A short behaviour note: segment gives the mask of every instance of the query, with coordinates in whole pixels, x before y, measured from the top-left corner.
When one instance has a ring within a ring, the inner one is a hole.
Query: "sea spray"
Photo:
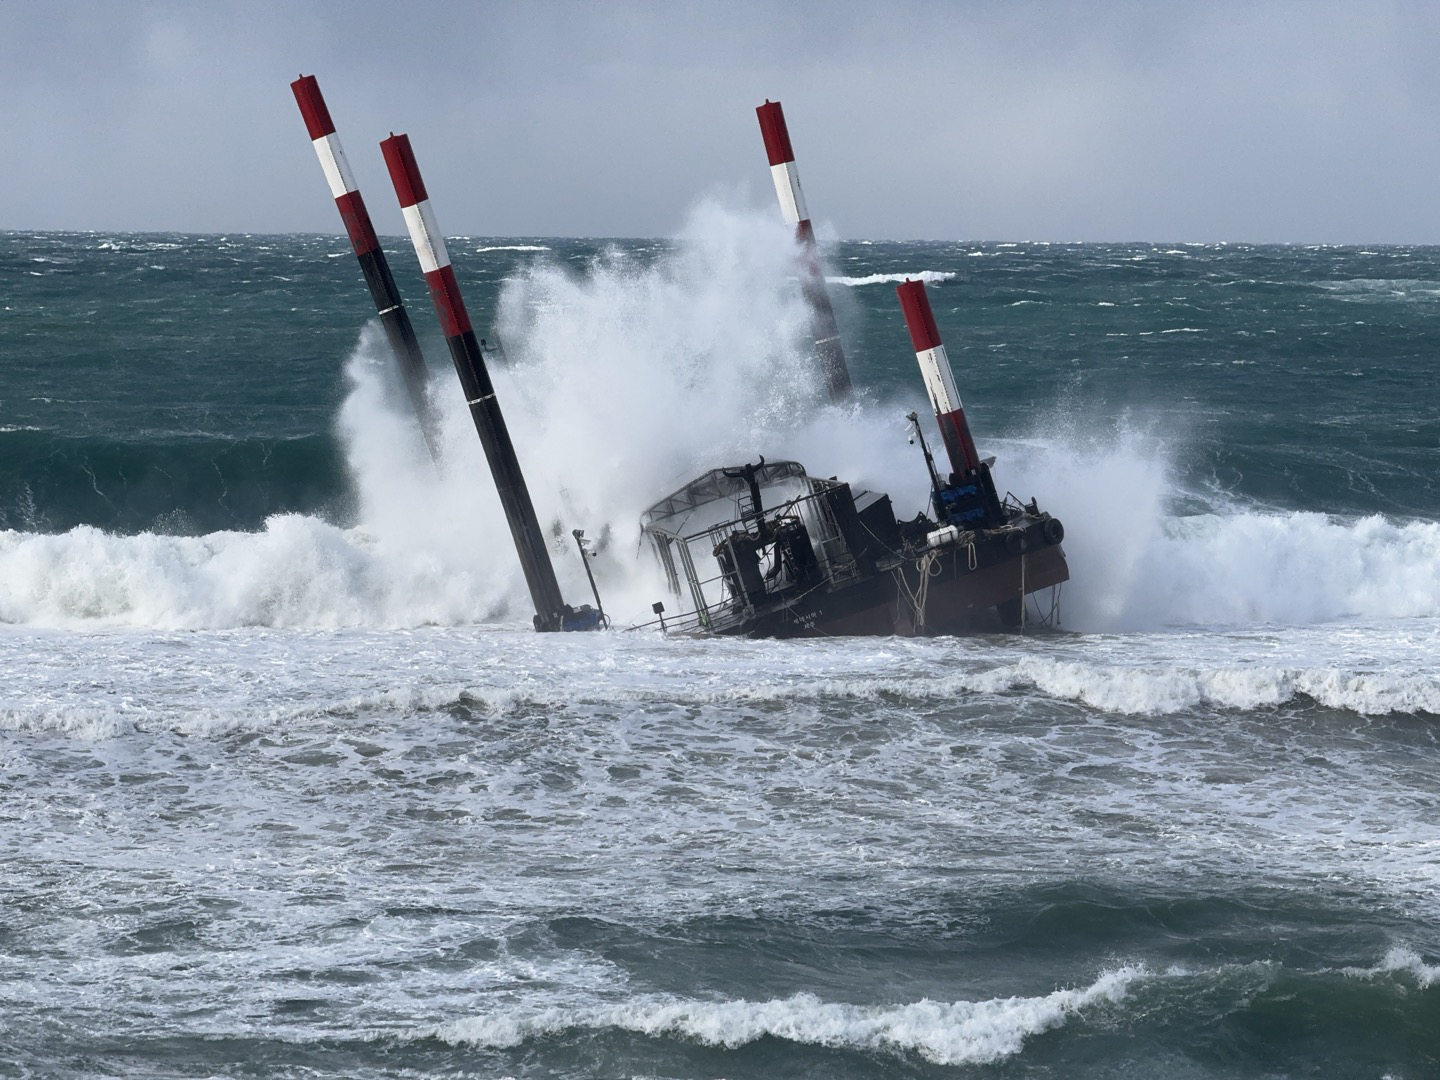
[[[540,259],[506,281],[501,291],[499,326],[512,364],[495,377],[541,519],[555,522],[562,547],[575,526],[609,542],[598,565],[613,612],[641,616],[660,595],[660,580],[645,552],[638,567],[631,557],[639,540],[638,521],[645,508],[701,471],[766,458],[796,457],[819,475],[842,475],[857,486],[888,488],[889,479],[909,473],[916,509],[923,500],[923,470],[903,439],[903,411],[828,407],[808,338],[808,318],[795,280],[793,240],[786,229],[764,216],[730,211],[712,202],[698,207],[674,249],[646,262],[615,248],[603,253],[582,271]],[[561,570],[575,594],[575,568]]]
[[[499,325],[511,364],[492,373],[540,519],[554,531],[553,555],[567,595],[579,602],[588,590],[570,541],[570,529],[582,528],[603,543],[597,570],[606,581],[606,601],[617,614],[645,612],[661,586],[653,567],[633,560],[642,510],[699,470],[792,453],[792,446],[815,445],[814,429],[836,418],[819,404],[820,390],[805,338],[807,318],[793,279],[793,244],[786,231],[771,221],[702,204],[676,249],[646,263],[617,249],[604,252],[580,273],[542,258],[510,278],[501,290]],[[365,346],[348,365],[352,386],[341,420],[364,527],[390,547],[432,552],[440,560],[495,568],[498,594],[517,600],[518,571],[480,448],[449,377],[437,373],[432,391],[445,418],[444,453],[438,472],[418,463],[409,439],[394,421],[393,396]],[[831,468],[873,459],[851,440]]]
[[[999,489],[1027,502],[1031,498],[1065,524],[1064,546],[1072,579],[1063,586],[1061,616],[1065,627],[1078,630],[1126,630],[1135,620],[1165,621],[1151,606],[1154,566],[1148,556],[1161,533],[1173,499],[1166,444],[1147,431],[1123,422],[1112,425],[1107,430],[1085,431],[1083,421],[1073,416],[1018,439],[991,439],[984,445],[998,457],[995,472]]]
[[[506,284],[501,311],[516,364],[496,374],[542,518],[556,525],[556,561],[569,594],[583,597],[586,586],[567,545],[570,527],[612,540],[599,569],[619,612],[641,617],[660,584],[643,550],[636,561],[639,515],[647,505],[701,469],[766,457],[795,457],[815,472],[890,493],[902,516],[926,508],[928,490],[918,448],[907,444],[902,401],[867,398],[848,408],[823,406],[805,347],[803,312],[789,304],[783,249],[768,261],[754,255],[767,230],[712,208],[699,212],[693,240],[648,266],[610,252],[581,274],[547,263],[536,263]],[[986,442],[1002,489],[1038,503],[1065,522],[1072,577],[1063,594],[1063,625],[1077,630],[1120,631],[1191,625],[1304,624],[1346,617],[1414,617],[1440,614],[1440,524],[1391,522],[1376,515],[1359,521],[1222,504],[1203,514],[1200,495],[1179,491],[1170,473],[1171,444],[1150,427],[1124,420],[1092,432],[1073,414],[1065,422]],[[439,475],[418,459],[372,361],[362,351],[350,365],[355,384],[343,418],[366,528],[399,549],[434,552],[440,562],[475,567],[478,559],[506,579],[490,598],[496,604],[522,597],[492,488],[457,394],[446,404],[446,455]],[[755,310],[768,311],[788,336],[756,336]],[[736,239],[751,228],[755,244]]]
[[[479,590],[471,595],[481,608],[455,611],[463,621],[508,609],[513,600],[519,613],[528,610],[524,581],[490,472],[456,378],[448,367],[432,369],[429,393],[441,426],[439,461],[430,460],[418,438],[412,413],[405,405],[381,341],[372,326],[345,366],[349,390],[337,421],[355,491],[355,515],[360,532],[372,539],[380,558],[397,565],[409,564],[415,571],[438,582],[475,583]]]
[[[380,362],[362,350],[351,363],[354,386],[342,413],[356,483],[358,524],[346,529],[306,515],[276,515],[258,533],[117,536],[84,526],[59,535],[0,530],[0,621],[36,625],[98,624],[154,627],[449,625],[501,617],[524,606],[524,591],[494,490],[462,404],[445,406],[445,455],[438,470],[422,457],[402,403],[384,396]],[[1433,617],[1440,613],[1440,524],[1390,521],[1376,515],[1351,523],[1322,515],[1245,510],[1178,517],[1165,514],[1164,466],[1144,448],[1122,439],[1104,452],[1089,444],[996,441],[1003,486],[1038,500],[1065,522],[1073,577],[1062,597],[1063,624],[1072,629],[1113,632],[1171,626],[1303,625],[1343,618]],[[662,587],[651,562],[636,546],[636,520],[647,501],[664,493],[621,475],[597,474],[610,501],[549,474],[549,486],[534,485],[542,521],[557,524],[553,553],[566,595],[584,601],[588,588],[568,537],[571,526],[611,539],[597,567],[606,601],[620,618],[641,617]],[[900,424],[879,405],[849,416],[826,410],[825,421],[792,433],[778,445],[804,462],[829,459],[833,472],[890,492],[903,512],[920,508],[925,493]],[[836,429],[865,436],[836,444]],[[1094,490],[1128,493],[1100,500]]]

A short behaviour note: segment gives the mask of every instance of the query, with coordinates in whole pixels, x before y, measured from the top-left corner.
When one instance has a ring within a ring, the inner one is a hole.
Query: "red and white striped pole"
[[[314,76],[303,76],[290,84],[370,292],[393,354],[398,362],[424,438],[433,459],[438,460],[438,425],[427,394],[428,371],[412,326],[336,132],[335,126]]]
[[[796,236],[802,250],[802,289],[812,314],[812,330],[832,401],[841,402],[850,396],[852,385],[840,340],[838,327],[821,270],[814,233],[799,180],[788,130],[780,103],[767,101],[756,110],[784,220],[796,227]]]
[[[571,610],[564,603],[521,469],[447,252],[407,136],[393,134],[380,144],[405,220],[494,479],[536,611],[535,628],[546,631],[562,629]]]
[[[962,477],[979,468],[980,461],[955,384],[949,361],[938,331],[923,281],[907,280],[897,290],[907,326],[951,465],[952,472]]]

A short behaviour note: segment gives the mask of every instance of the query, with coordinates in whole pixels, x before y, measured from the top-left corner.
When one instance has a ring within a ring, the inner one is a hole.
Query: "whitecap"
[[[428,1033],[446,1043],[501,1048],[517,1046],[530,1039],[568,1031],[628,1031],[651,1037],[681,1038],[730,1050],[769,1037],[800,1044],[898,1054],[914,1053],[928,1061],[947,1066],[992,1064],[1018,1055],[1029,1037],[1060,1027],[1089,1009],[1123,1001],[1132,982],[1148,974],[1143,967],[1128,966],[1107,972],[1086,988],[1057,990],[1043,996],[948,1002],[926,1000],[900,1005],[860,1005],[826,1002],[809,992],[767,1001],[704,1001],[664,996],[646,996],[615,1005],[579,1007],[505,1008],[437,1027]]]
[[[828,283],[852,287],[858,287],[879,284],[899,284],[909,280],[919,280],[931,285],[951,280],[957,276],[955,272],[927,271],[906,273],[879,273],[855,277],[845,276],[831,276],[826,278]]]

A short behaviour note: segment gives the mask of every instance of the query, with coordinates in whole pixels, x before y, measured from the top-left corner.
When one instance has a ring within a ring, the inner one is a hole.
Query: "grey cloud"
[[[812,210],[840,235],[857,237],[1438,242],[1440,225],[1430,180],[1440,172],[1440,80],[1434,64],[1440,17],[1430,5],[1398,3],[919,3],[669,4],[320,2],[307,4],[61,3],[0,3],[0,95],[9,165],[0,175],[0,227],[334,232],[337,224],[287,86],[299,72],[317,74],[381,229],[402,230],[375,144],[391,130],[410,132],[446,231],[479,234],[650,235],[673,233],[694,200],[713,188],[748,190],[758,204],[771,198],[752,108],[767,96],[785,101]]]

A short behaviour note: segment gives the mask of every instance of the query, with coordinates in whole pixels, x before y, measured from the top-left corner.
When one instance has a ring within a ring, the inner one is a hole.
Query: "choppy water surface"
[[[892,293],[894,280],[924,272],[978,439],[1005,485],[1063,516],[1072,571],[1058,636],[785,643],[669,640],[649,631],[543,639],[524,630],[524,592],[441,345],[426,337],[447,431],[441,466],[427,462],[374,337],[354,263],[332,237],[0,236],[6,373],[0,405],[0,1076],[566,1076],[1427,1077],[1440,1073],[1440,507],[1435,348],[1440,340],[1440,251],[845,243],[830,268],[862,401],[850,410],[819,401],[783,230],[767,218],[705,208],[675,243],[452,240],[477,323],[496,326],[511,364],[496,376],[542,515],[604,539],[596,570],[618,622],[645,618],[661,586],[635,547],[638,512],[698,467],[782,455],[893,492],[902,511],[923,499],[923,474],[901,417],[923,403]],[[585,598],[584,574],[557,542],[566,594]]]

